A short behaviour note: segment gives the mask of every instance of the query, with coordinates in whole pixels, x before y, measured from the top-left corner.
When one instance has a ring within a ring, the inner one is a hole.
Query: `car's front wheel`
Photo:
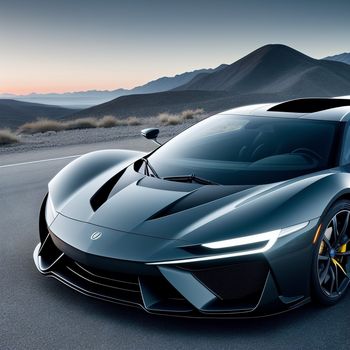
[[[349,286],[350,278],[350,200],[340,200],[331,207],[321,220],[319,228],[315,236],[315,245],[312,276],[312,289],[314,299],[325,305],[333,305],[343,296]]]

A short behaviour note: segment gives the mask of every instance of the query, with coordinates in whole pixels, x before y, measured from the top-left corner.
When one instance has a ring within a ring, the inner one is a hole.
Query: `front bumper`
[[[256,256],[207,264],[186,264],[167,266],[146,265],[144,262],[113,258],[94,254],[85,250],[80,250],[64,241],[50,230],[43,243],[38,245],[34,252],[34,260],[37,268],[42,274],[53,277],[79,292],[92,297],[121,304],[140,307],[151,313],[192,317],[255,317],[277,313],[294,308],[308,301],[306,297],[283,297],[280,293],[269,264],[263,256]],[[72,221],[67,217],[64,221]]]

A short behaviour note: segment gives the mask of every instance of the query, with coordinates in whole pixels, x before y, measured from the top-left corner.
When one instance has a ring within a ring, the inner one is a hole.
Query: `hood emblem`
[[[97,231],[93,233],[92,234],[90,238],[91,240],[95,240],[99,239],[102,235],[102,232],[99,232]]]

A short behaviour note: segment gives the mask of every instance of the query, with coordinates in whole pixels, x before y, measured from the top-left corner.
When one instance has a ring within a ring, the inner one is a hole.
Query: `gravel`
[[[175,125],[162,125],[146,124],[134,126],[119,126],[111,128],[105,128],[85,129],[61,131],[56,132],[52,131],[30,135],[20,134],[20,143],[9,145],[4,145],[0,146],[0,154],[16,153],[48,148],[74,145],[89,144],[111,141],[127,138],[133,138],[140,135],[140,130],[149,127],[160,127],[160,136],[163,139],[171,138],[192,125],[196,123],[199,119],[191,119],[193,120],[188,120],[181,124]]]

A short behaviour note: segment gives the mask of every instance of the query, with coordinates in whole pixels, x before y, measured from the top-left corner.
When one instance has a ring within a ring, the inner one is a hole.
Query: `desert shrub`
[[[165,125],[177,125],[183,123],[184,121],[192,119],[197,116],[204,113],[204,110],[200,108],[194,110],[190,109],[182,111],[180,114],[173,114],[165,112],[158,115],[158,121]]]
[[[177,125],[182,123],[183,121],[182,117],[178,115],[171,115],[173,116],[169,116],[167,123],[167,125]]]
[[[116,126],[118,121],[116,117],[108,115],[98,120],[98,127],[107,128],[113,127]]]
[[[90,117],[86,117],[88,118],[80,118],[64,122],[62,122],[63,128],[63,130],[72,130],[79,129],[94,128],[98,127],[98,121],[96,118]]]
[[[167,125],[174,125],[181,124],[183,121],[182,116],[180,115],[171,114],[167,113],[162,113],[158,115],[158,119],[162,124]]]
[[[196,116],[204,113],[204,110],[201,108],[200,108],[193,110],[191,109],[185,110],[181,112],[181,116],[183,120],[193,119]]]
[[[64,125],[61,122],[44,118],[40,118],[35,121],[26,123],[19,127],[18,131],[21,133],[30,134],[38,133],[40,132],[55,131],[59,131],[64,129]]]
[[[4,145],[16,143],[20,142],[20,141],[17,135],[10,130],[8,129],[0,129],[0,145]]]
[[[130,117],[128,118],[127,119],[127,124],[131,126],[141,125],[141,121],[136,117]]]

